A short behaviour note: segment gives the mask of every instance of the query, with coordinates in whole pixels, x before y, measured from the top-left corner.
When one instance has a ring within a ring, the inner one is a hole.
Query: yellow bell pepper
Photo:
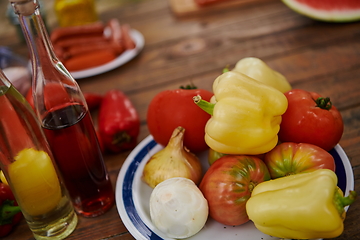
[[[208,121],[205,128],[205,140],[209,147],[218,152],[226,154],[247,154],[252,155],[261,154],[269,151],[277,145],[278,141],[278,133],[280,128],[281,116],[286,110],[288,105],[287,100],[284,94],[274,88],[264,84],[240,73],[229,71],[220,75],[213,83],[214,103],[207,102],[201,99],[201,96],[194,96],[194,102],[200,107],[213,116]]]
[[[276,71],[272,69],[264,62],[260,59],[253,57],[248,57],[242,59],[238,61],[232,71],[240,72],[256,80],[266,84],[275,88],[284,93],[292,89],[291,85],[283,75]]]
[[[333,171],[326,169],[321,169],[313,172],[287,176],[258,184],[253,190],[252,194],[246,205],[246,210],[249,217],[254,223],[257,229],[264,233],[275,237],[295,239],[332,238],[339,236],[343,231],[343,221],[345,218],[345,212],[344,207],[352,203],[356,197],[356,191],[350,191],[349,197],[343,197],[342,191],[337,186],[337,176]]]
[[[10,164],[8,169],[9,173],[10,181],[14,189],[14,193],[17,197],[18,202],[22,209],[24,211],[28,214],[35,216],[46,214],[48,213],[57,207],[62,199],[61,193],[62,193],[59,179],[52,161],[47,152],[30,148],[21,150],[15,157],[15,161]]]

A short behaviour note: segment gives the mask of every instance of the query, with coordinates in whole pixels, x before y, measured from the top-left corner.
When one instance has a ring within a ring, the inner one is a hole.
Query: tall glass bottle
[[[36,239],[63,239],[70,235],[76,227],[77,223],[77,217],[75,213],[69,197],[61,179],[45,136],[38,120],[32,109],[21,94],[15,89],[5,76],[0,68],[0,165],[25,218],[30,229]]]
[[[114,204],[114,192],[103,158],[89,111],[85,100],[79,86],[55,55],[47,32],[42,21],[37,0],[9,0],[18,16],[30,51],[33,70],[33,89],[35,109],[44,131],[73,203],[76,212],[86,217],[94,217],[102,214],[111,208]]]

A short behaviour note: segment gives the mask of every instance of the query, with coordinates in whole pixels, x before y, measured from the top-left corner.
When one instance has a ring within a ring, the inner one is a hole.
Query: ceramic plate
[[[97,75],[114,69],[126,63],[132,59],[143,49],[144,45],[144,38],[142,34],[138,31],[134,29],[131,29],[130,34],[134,41],[135,41],[136,47],[133,49],[124,51],[124,52],[115,59],[112,61],[94,68],[78,71],[72,71],[71,74],[75,79],[79,79]]]
[[[148,185],[141,180],[143,169],[146,163],[151,156],[163,148],[153,140],[152,136],[148,136],[131,152],[125,161],[119,173],[116,184],[116,201],[119,214],[124,224],[135,239],[142,240],[170,240],[152,224],[149,212],[149,201],[152,190]],[[192,240],[216,240],[220,239],[233,240],[274,240],[279,239],[264,234],[257,230],[251,221],[239,226],[229,226],[223,225],[209,218],[203,229],[195,235],[189,238]],[[354,177],[351,165],[345,153],[338,144],[334,149],[330,151],[335,160],[336,166],[336,173],[338,177],[338,185],[344,193],[348,193],[349,191],[354,189]],[[198,155],[203,165],[204,169],[208,169],[207,153],[205,152]]]

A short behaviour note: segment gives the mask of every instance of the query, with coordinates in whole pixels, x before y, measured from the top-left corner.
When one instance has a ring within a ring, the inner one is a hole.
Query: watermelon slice
[[[351,22],[360,20],[360,0],[282,0],[287,6],[298,13],[317,20],[329,22]]]

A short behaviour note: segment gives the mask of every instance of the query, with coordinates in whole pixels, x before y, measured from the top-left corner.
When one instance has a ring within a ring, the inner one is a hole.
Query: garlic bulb
[[[178,239],[183,238],[187,238],[196,234],[203,228],[207,220],[209,210],[207,201],[200,190],[194,183],[194,182],[186,178],[179,177],[168,179],[162,182],[155,187],[150,197],[150,216],[153,223],[157,228],[169,237]]]
[[[168,144],[165,148],[156,153],[149,159],[144,168],[143,173],[143,179],[150,187],[154,188],[156,185],[165,180],[174,177],[184,177],[192,180],[195,184],[199,184],[202,176],[202,171],[201,164],[199,158],[183,146],[183,141],[185,129],[182,127],[177,127],[173,132]]]

